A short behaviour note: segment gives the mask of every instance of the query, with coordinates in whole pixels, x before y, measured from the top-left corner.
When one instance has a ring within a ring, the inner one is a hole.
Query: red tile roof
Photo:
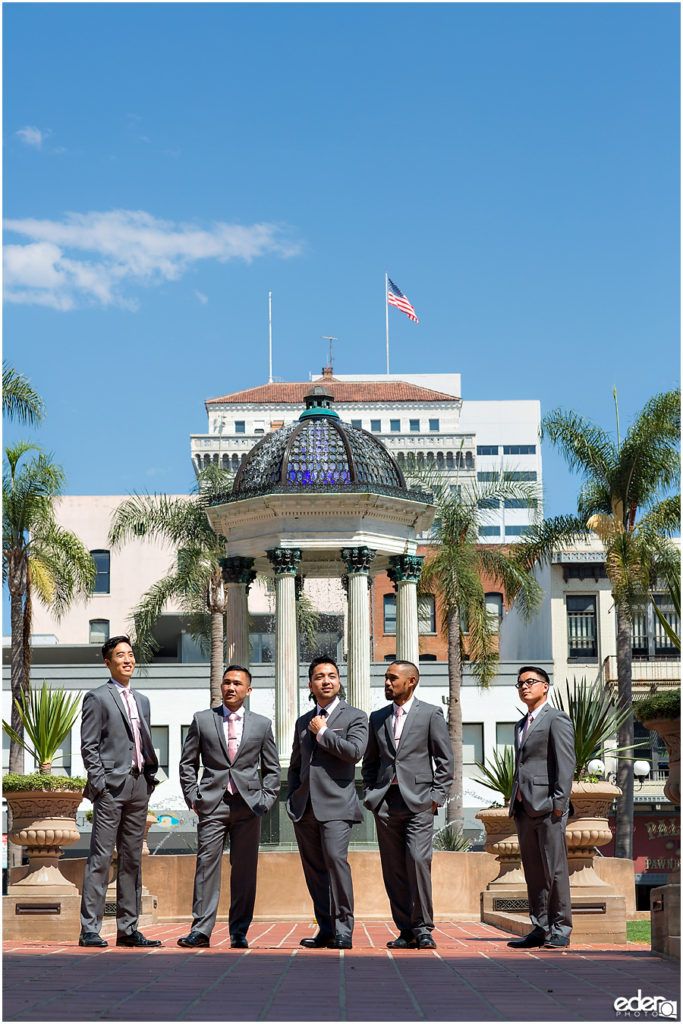
[[[255,403],[276,404],[303,404],[304,398],[314,384],[323,384],[333,395],[336,403],[411,402],[453,402],[458,400],[453,396],[401,381],[380,382],[376,381],[340,381],[333,377],[326,376],[310,382],[291,382],[266,384],[207,400],[206,405]]]

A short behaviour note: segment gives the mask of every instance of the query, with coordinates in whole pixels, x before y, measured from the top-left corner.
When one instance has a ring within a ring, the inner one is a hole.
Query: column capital
[[[246,584],[248,588],[257,576],[253,570],[254,559],[240,556],[220,558],[223,581],[226,583],[235,583]]]
[[[348,574],[368,574],[372,562],[376,554],[376,550],[363,546],[361,547],[348,547],[341,549],[341,554],[342,558],[346,564]]]
[[[399,582],[408,582],[417,583],[420,576],[424,559],[422,556],[404,554],[400,555],[390,556],[387,574],[396,589]]]
[[[275,576],[286,575],[296,576],[299,564],[302,558],[302,551],[298,548],[278,548],[266,550],[266,554],[274,570]]]

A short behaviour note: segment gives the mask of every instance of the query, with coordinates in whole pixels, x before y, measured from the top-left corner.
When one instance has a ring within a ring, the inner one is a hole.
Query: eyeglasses
[[[532,679],[530,680],[526,680],[523,682],[519,682],[515,684],[515,688],[519,690],[526,686],[545,683],[545,680],[537,679]]]

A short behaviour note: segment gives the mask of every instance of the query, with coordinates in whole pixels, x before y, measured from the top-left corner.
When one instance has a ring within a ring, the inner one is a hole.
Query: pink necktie
[[[228,718],[228,754],[231,763],[234,763],[238,750],[237,723],[236,715],[230,714]],[[235,790],[231,779],[227,787],[229,793],[234,794]]]
[[[397,747],[400,739],[401,731],[401,717],[404,713],[402,708],[397,707],[395,711],[394,724],[394,736],[395,744]]]
[[[142,772],[143,766],[142,747],[141,742],[138,713],[134,699],[128,690],[126,688],[122,691],[125,698],[129,717],[133,731],[135,747],[135,763],[137,768]]]
[[[531,723],[533,716],[528,714],[520,739],[520,748],[524,741],[528,728]],[[522,797],[520,791],[518,787],[516,794],[517,801],[522,802]]]

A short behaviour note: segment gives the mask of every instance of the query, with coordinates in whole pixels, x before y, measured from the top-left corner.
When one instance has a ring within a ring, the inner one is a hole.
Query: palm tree
[[[523,560],[519,554],[520,545],[487,545],[480,542],[479,531],[505,499],[525,500],[531,508],[539,503],[535,486],[516,482],[504,470],[500,479],[483,485],[475,483],[452,487],[434,474],[415,477],[432,491],[437,511],[433,528],[432,553],[428,554],[421,574],[420,589],[433,589],[440,598],[448,646],[448,728],[455,759],[455,772],[446,810],[447,821],[457,830],[463,826],[463,786],[461,689],[463,676],[463,656],[466,647],[473,674],[481,686],[486,686],[495,677],[498,660],[498,625],[486,608],[484,578],[495,579],[502,589],[507,606],[516,602],[524,618],[530,617],[542,600],[542,590],[533,574],[533,560]]]
[[[164,577],[148,589],[132,613],[137,653],[144,660],[150,660],[158,646],[154,638],[154,629],[168,601],[177,602],[184,612],[190,616],[190,630],[193,636],[209,641],[211,703],[215,706],[221,702],[224,630],[227,594],[222,574],[221,561],[225,554],[225,538],[214,532],[205,513],[210,496],[229,490],[232,480],[230,472],[212,464],[200,472],[195,494],[175,499],[163,494],[134,494],[118,506],[112,518],[109,540],[114,548],[129,540],[141,537],[168,542],[177,552],[176,561]]]
[[[644,606],[658,573],[664,573],[675,562],[675,550],[667,538],[680,529],[680,497],[665,494],[679,482],[680,394],[679,389],[655,395],[637,415],[622,441],[620,437],[617,398],[615,389],[616,437],[572,411],[554,410],[543,419],[542,432],[559,448],[571,469],[581,474],[583,482],[578,501],[578,520],[601,538],[606,550],[606,569],[616,609],[618,700],[622,708],[632,708],[632,650],[631,631],[633,614]],[[618,758],[617,781],[623,795],[617,802],[615,856],[632,859],[633,807],[633,778],[628,758]],[[633,717],[630,713],[618,731],[618,746],[625,749],[633,744]]]
[[[22,423],[32,425],[40,422],[44,415],[44,404],[37,392],[33,389],[28,378],[18,372],[7,362],[3,361],[2,388],[2,410],[4,415],[11,419],[15,419]]]
[[[11,607],[11,677],[13,701],[12,728],[21,736],[22,726],[15,704],[29,689],[31,614],[33,595],[37,596],[59,618],[76,596],[87,596],[95,585],[96,569],[90,553],[75,534],[59,526],[55,519],[54,499],[62,492],[64,478],[62,467],[35,445],[22,442],[6,449],[3,470],[3,579],[8,585]],[[11,740],[9,772],[23,773],[24,760],[22,746]],[[36,453],[27,461],[22,461],[31,450]]]

